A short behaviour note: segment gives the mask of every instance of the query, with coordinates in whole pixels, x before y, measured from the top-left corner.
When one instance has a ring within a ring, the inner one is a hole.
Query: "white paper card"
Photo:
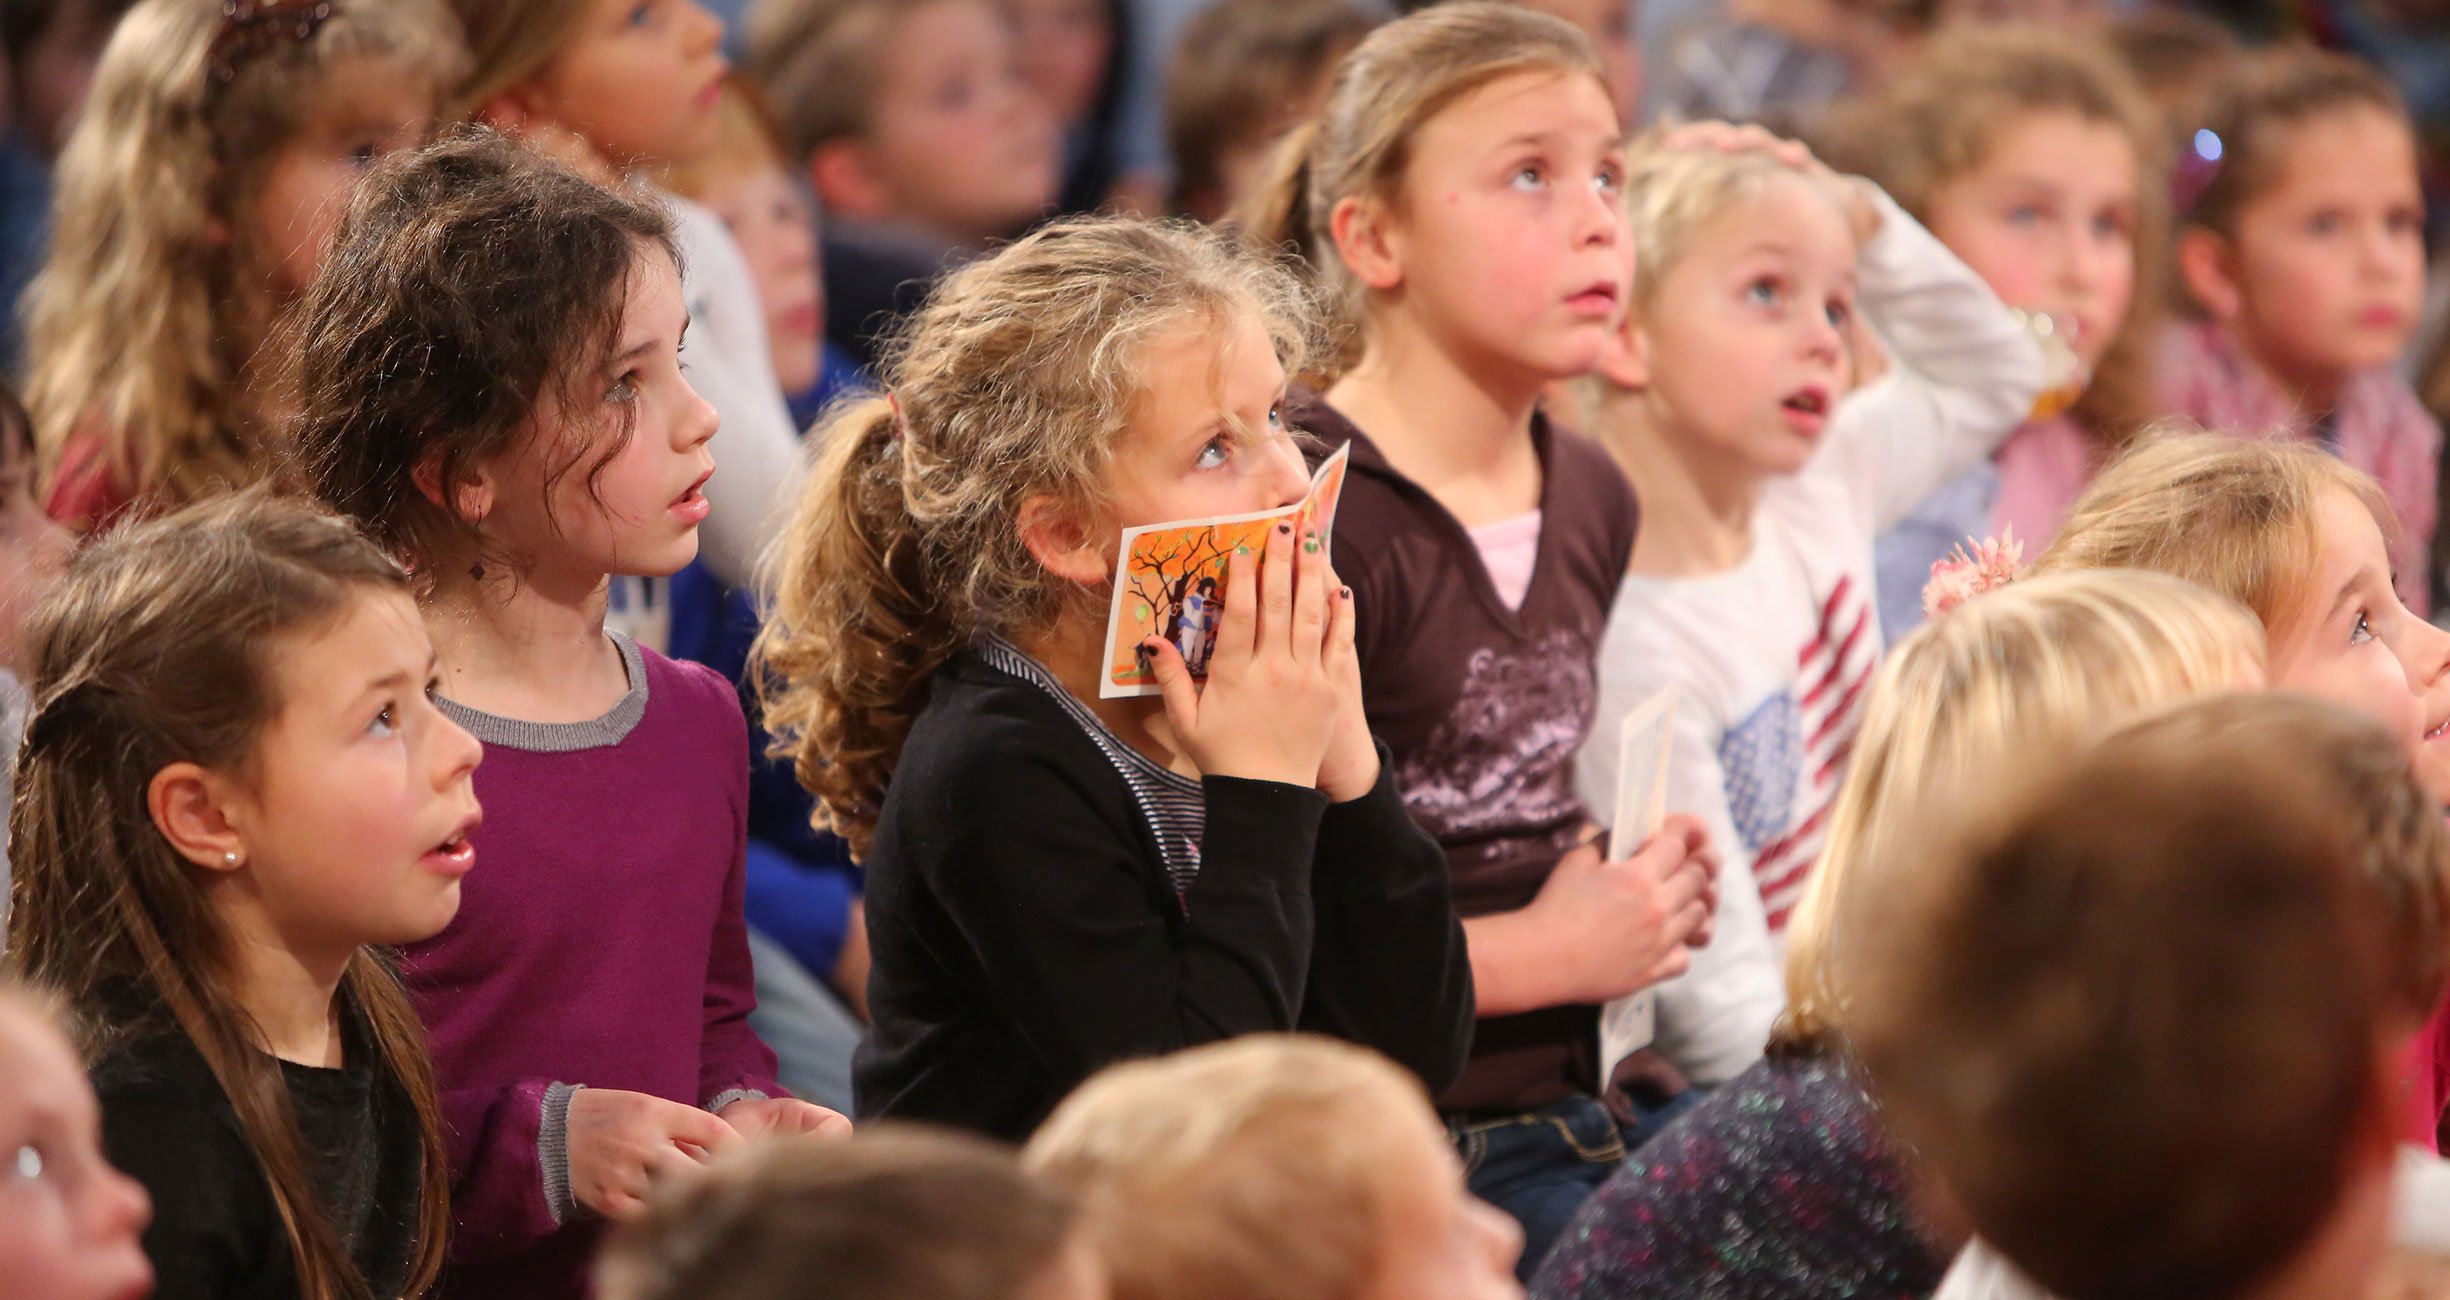
[[[1622,861],[1662,829],[1665,817],[1666,780],[1679,692],[1672,682],[1624,717],[1620,730],[1617,792],[1606,859]],[[1655,1036],[1656,989],[1644,989],[1605,1004],[1600,1015],[1600,1077],[1603,1087],[1623,1058],[1648,1046]]]

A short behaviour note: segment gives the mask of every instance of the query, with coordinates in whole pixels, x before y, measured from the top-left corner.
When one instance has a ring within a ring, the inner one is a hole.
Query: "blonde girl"
[[[861,1115],[925,1120],[1022,1140],[1072,1088],[1105,1064],[1250,1032],[1306,1027],[1382,1049],[1434,1087],[1453,1078],[1470,1030],[1469,973],[1436,848],[1409,820],[1364,722],[1352,643],[1355,593],[1339,584],[1319,537],[1279,525],[1258,553],[1232,556],[1206,684],[1195,687],[1170,641],[1147,639],[1163,698],[1101,699],[1107,618],[1121,528],[1291,506],[1304,497],[1308,477],[1282,413],[1286,371],[1302,364],[1308,319],[1291,279],[1194,228],[1112,220],[1058,222],[940,283],[878,376],[891,393],[843,408],[822,432],[827,446],[774,561],[775,590],[757,654],[769,727],[867,870],[871,1030],[854,1068]]]
[[[2148,440],[2111,465],[2077,504],[2059,541],[2036,562],[2036,573],[2113,568],[2155,569],[2183,577],[2244,604],[2266,628],[2272,684],[2331,699],[2375,718],[2406,748],[2419,780],[2437,801],[2450,805],[2450,636],[2411,612],[2392,585],[2391,544],[2396,528],[2381,489],[2372,479],[2306,441],[2252,441],[2200,433]],[[2410,1136],[2433,1147],[2450,1097],[2450,1061],[2441,1038],[2450,1018],[2437,1016],[2421,1048],[2410,1107]]]
[[[722,23],[695,0],[451,0],[466,27],[474,63],[455,100],[455,116],[473,118],[536,146],[600,184],[700,162],[720,143],[720,108],[728,66],[720,49]],[[771,532],[772,516],[801,469],[798,437],[775,366],[756,275],[721,218],[696,202],[666,194],[659,197],[672,211],[692,326],[685,356],[694,386],[720,414],[726,469],[709,487],[715,506],[704,535],[706,567],[725,585],[747,585],[755,556]],[[656,585],[622,584],[624,622],[658,641]]]
[[[487,847],[505,869],[478,880],[452,927],[403,953],[404,971],[431,1033],[454,1174],[453,1295],[580,1296],[601,1218],[631,1215],[650,1182],[744,1136],[847,1128],[838,1115],[787,1095],[746,1015],[755,1004],[743,913],[747,746],[735,687],[706,668],[674,662],[605,626],[611,576],[667,577],[694,557],[716,415],[690,387],[677,357],[688,318],[665,211],[587,182],[491,132],[475,131],[379,168],[369,179],[301,316],[303,387],[294,440],[311,489],[413,567],[437,652],[439,706],[486,744]]]
[[[2167,408],[2206,427],[2258,436],[2275,429],[2331,452],[2378,481],[2399,525],[2391,542],[2392,576],[2409,610],[2429,613],[2433,580],[2429,565],[2438,511],[2441,429],[2394,367],[2415,333],[2424,291],[2423,199],[2413,132],[2398,94],[2378,71],[2347,56],[2291,48],[2248,59],[2218,82],[2181,164],[2177,271],[2195,317],[2171,328],[2161,368]]]
[[[1863,696],[1884,644],[1874,611],[1873,537],[1939,483],[1980,461],[2025,415],[2042,381],[2039,351],[1977,276],[1869,182],[1837,176],[1799,147],[1752,129],[1703,123],[1637,149],[1627,200],[1643,261],[1620,342],[1600,364],[1591,426],[1642,488],[1643,532],[1621,581],[1599,655],[1597,724],[1576,765],[1586,799],[1613,797],[1620,720],[1663,691],[1678,695],[1664,783],[1666,808],[1698,817],[1737,869],[1725,884],[1718,936],[1686,978],[1660,994],[1660,1049],[1699,1082],[1722,1083],[1757,1060],[1779,1008],[1776,940],[1808,882],[1851,751]],[[1887,373],[1857,388],[1856,337],[1876,330],[1890,351]]]
[[[1603,863],[1572,779],[1572,757],[1590,731],[1597,640],[1634,541],[1635,503],[1623,476],[1596,446],[1555,426],[1539,408],[1543,389],[1595,365],[1620,319],[1634,260],[1618,198],[1623,166],[1615,104],[1597,57],[1570,24],[1508,4],[1437,5],[1376,29],[1340,65],[1317,120],[1288,135],[1241,222],[1259,246],[1299,252],[1334,305],[1346,337],[1321,382],[1291,410],[1293,424],[1353,452],[1337,528],[1360,613],[1357,639],[1373,731],[1389,745],[1407,805],[1447,850],[1457,904],[1467,920],[1479,1017],[1473,1067],[1441,1100],[1466,1142],[1491,1154],[1476,1164],[1475,1191],[1525,1221],[1527,1270],[1623,1147],[1619,1127],[1600,1104],[1596,1006],[1682,971],[1716,904],[1700,828],[1683,819],[1626,862]]]
[[[1921,619],[1920,593],[1932,566],[1967,538],[2013,536],[2030,547],[2046,546],[2091,475],[2158,414],[2155,365],[2161,341],[2160,277],[2168,220],[2164,131],[2139,85],[2097,36],[2023,27],[1967,27],[1944,35],[1916,53],[1828,133],[1849,163],[1883,187],[2035,327],[2049,331],[2053,389],[1991,459],[1929,496],[1877,543],[1883,628],[1898,637]]]
[[[1636,1153],[1587,1208],[1574,1242],[1552,1258],[1536,1289],[1547,1300],[1768,1294],[1841,1276],[1867,1294],[1926,1294],[1939,1282],[1953,1248],[1918,1213],[1916,1179],[1904,1155],[1889,1142],[1850,1062],[1831,973],[1833,951],[1856,939],[1835,924],[1864,867],[1896,851],[1900,827],[1927,809],[1976,792],[2040,757],[2071,749],[2157,707],[2204,693],[2262,684],[2262,631],[2236,603],[2179,580],[2153,573],[2094,573],[2028,580],[1978,597],[1911,634],[1878,670],[1822,860],[1790,925],[1786,969],[1788,1008],[1767,1058],[1703,1101],[1667,1136]],[[1732,1264],[1719,1251],[1725,1223],[1746,1224],[1749,1248]]]
[[[281,318],[310,281],[358,174],[371,159],[422,140],[463,60],[457,26],[441,0],[339,0],[328,6],[144,0],[118,25],[58,165],[49,256],[28,294],[28,402],[42,451],[45,512],[80,532],[104,527],[127,512],[151,513],[266,476],[281,403],[276,395],[286,347],[266,345]]]
[[[416,1015],[380,948],[428,938],[452,921],[474,859],[476,741],[436,709],[433,655],[400,568],[337,518],[253,491],[125,530],[87,549],[34,620],[31,685],[35,695],[11,820],[14,866],[6,945],[13,971],[60,998],[101,1100],[104,1150],[149,1192],[154,1214],[144,1237],[161,1297],[296,1296],[306,1300],[365,1300],[422,1294],[441,1266],[449,1186],[435,1082]]]

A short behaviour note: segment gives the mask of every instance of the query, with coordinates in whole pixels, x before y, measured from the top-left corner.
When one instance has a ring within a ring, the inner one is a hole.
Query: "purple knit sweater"
[[[439,936],[402,952],[403,974],[429,1030],[452,1169],[453,1233],[441,1297],[538,1300],[583,1296],[598,1225],[571,1201],[565,1144],[569,1098],[577,1086],[636,1091],[710,1108],[743,1093],[780,1096],[773,1055],[746,1024],[755,1000],[742,912],[747,760],[745,723],[731,684],[704,668],[669,660],[617,636],[632,688],[611,712],[586,724],[522,723],[443,702],[445,711],[486,745],[475,788],[486,814],[456,920]]]

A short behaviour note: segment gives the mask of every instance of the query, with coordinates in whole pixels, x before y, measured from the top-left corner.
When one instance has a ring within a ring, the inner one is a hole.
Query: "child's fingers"
[[[1259,627],[1254,638],[1254,648],[1262,653],[1290,648],[1296,562],[1292,523],[1281,521],[1271,526],[1267,539],[1260,583]]]
[[[722,1117],[694,1107],[673,1103],[665,1121],[665,1134],[670,1142],[695,1146],[711,1154],[737,1144],[742,1140],[738,1132]]]
[[[1331,568],[1325,573],[1322,585],[1327,591],[1330,606],[1326,653],[1330,667],[1341,665],[1349,666],[1357,664],[1357,612],[1355,598],[1351,588],[1339,584]]]
[[[1298,663],[1309,665],[1319,663],[1329,618],[1329,592],[1326,585],[1323,547],[1314,529],[1303,532],[1295,565],[1296,579],[1293,597],[1292,649]]]
[[[1161,694],[1168,719],[1177,736],[1193,734],[1196,729],[1199,696],[1197,687],[1177,648],[1162,638],[1152,637],[1142,643]],[[1233,621],[1229,612],[1226,622]]]

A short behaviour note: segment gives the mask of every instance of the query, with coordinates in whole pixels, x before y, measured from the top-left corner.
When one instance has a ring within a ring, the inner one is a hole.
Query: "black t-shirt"
[[[286,1300],[299,1294],[294,1255],[270,1188],[224,1092],[187,1038],[169,1032],[137,1035],[110,1051],[90,1072],[101,1102],[104,1148],[112,1163],[144,1185],[154,1206],[143,1244],[157,1274],[156,1300]],[[352,1025],[344,1050],[351,1064],[335,1070],[278,1062],[298,1126],[307,1174],[319,1203],[376,1297],[400,1295],[415,1249],[423,1155],[417,1125],[401,1090],[368,1064],[374,1055],[365,1035]]]

